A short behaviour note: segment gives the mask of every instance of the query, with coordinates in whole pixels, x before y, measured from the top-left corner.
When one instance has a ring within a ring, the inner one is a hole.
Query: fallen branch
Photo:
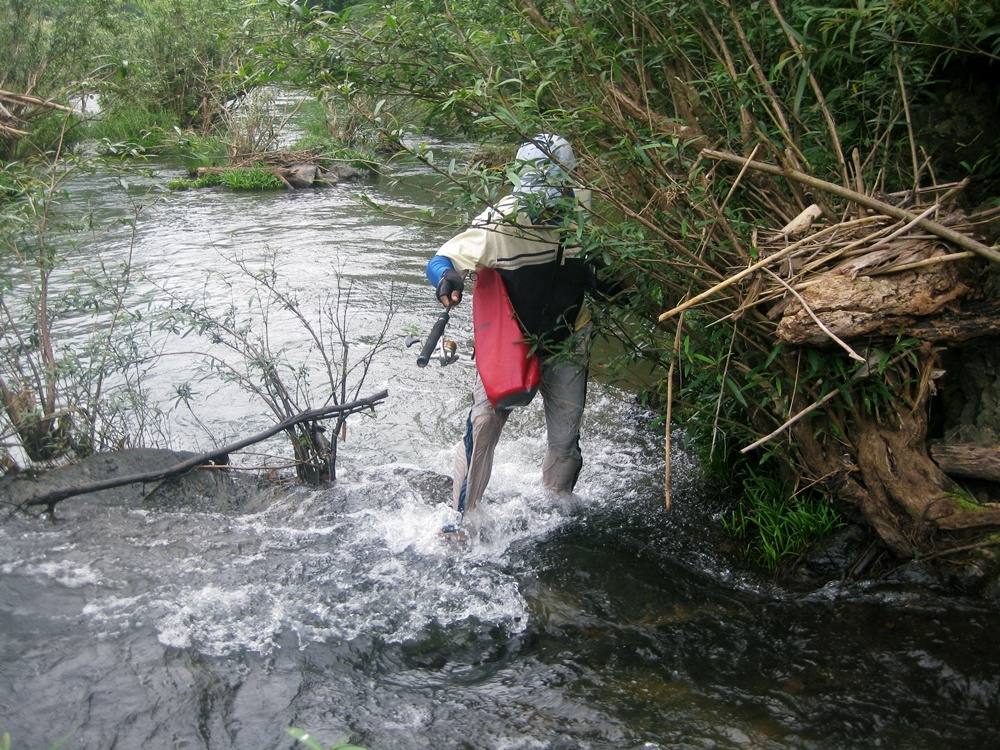
[[[0,123],[0,133],[8,133],[19,136],[26,136],[30,134],[26,131],[22,130]]]
[[[372,396],[343,404],[330,405],[305,411],[284,420],[263,431],[233,443],[191,457],[168,468],[101,480],[82,485],[46,492],[23,501],[18,506],[22,508],[41,505],[46,505],[51,513],[57,503],[70,497],[132,484],[156,481],[179,475],[210,461],[267,439],[300,423],[338,417],[343,417],[373,407],[388,397],[388,391],[384,390]]]
[[[1000,446],[992,446],[967,443],[956,443],[934,442],[929,445],[930,456],[946,474],[951,475],[1000,482]]]
[[[869,273],[870,276],[894,273],[928,267],[942,263],[959,261],[975,257],[974,253],[967,251],[962,252],[933,257],[922,260],[906,263],[875,270]]]
[[[889,235],[867,248],[865,252],[870,252],[881,247],[886,246],[894,239],[906,233],[918,223],[939,209],[940,202],[931,205],[918,216]]]
[[[4,100],[22,105],[34,106],[49,109],[54,109],[69,113],[75,112],[72,108],[53,101],[26,94],[21,94],[14,92],[4,90],[0,90],[0,100]]]
[[[1000,263],[1000,250],[986,245],[927,218],[921,218],[908,211],[849,189],[792,169],[787,169],[766,163],[753,161],[749,163],[751,168],[771,174],[784,177],[848,200],[885,215],[907,222],[914,222],[935,235],[962,248],[976,253],[996,263]],[[733,153],[706,149],[700,152],[706,157],[741,165],[748,163],[747,159]]]
[[[1000,540],[992,539],[988,539],[980,542],[949,548],[926,555],[921,556],[919,559],[925,561],[947,555],[1000,545]]]

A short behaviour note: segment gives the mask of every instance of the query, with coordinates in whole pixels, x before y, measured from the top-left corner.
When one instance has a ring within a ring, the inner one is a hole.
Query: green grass
[[[304,138],[321,139],[330,139],[332,135],[325,106],[319,101],[315,99],[309,99],[302,103],[295,117],[295,124],[302,129],[305,134]]]
[[[723,520],[723,525],[732,536],[747,542],[746,551],[749,557],[769,570],[775,570],[782,560],[799,554],[815,541],[829,534],[843,524],[836,510],[824,499],[791,497],[783,484],[772,477],[754,474],[744,480],[742,497],[735,511]]]
[[[257,168],[232,168],[218,174],[207,174],[194,179],[178,178],[169,181],[167,187],[172,190],[184,190],[220,186],[235,191],[264,191],[283,190],[286,186],[277,176],[263,169]]]
[[[207,174],[197,178],[176,178],[169,181],[167,187],[172,190],[180,190],[197,189],[221,185],[221,175],[217,174]]]
[[[220,175],[222,186],[235,191],[256,191],[283,190],[286,186],[277,176],[270,172],[257,168],[236,168],[227,170]]]
[[[218,137],[214,135],[203,135],[174,128],[174,134],[165,145],[165,152],[179,156],[188,170],[193,172],[200,167],[224,166],[228,158],[228,150],[226,144]]]

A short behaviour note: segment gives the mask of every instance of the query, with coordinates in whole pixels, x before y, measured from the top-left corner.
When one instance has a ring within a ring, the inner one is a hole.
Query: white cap
[[[569,173],[576,167],[576,159],[572,147],[566,139],[554,134],[539,134],[520,146],[517,152],[513,168],[516,173],[514,180],[514,195],[529,196],[544,203],[556,201],[563,196],[563,189],[570,185]]]

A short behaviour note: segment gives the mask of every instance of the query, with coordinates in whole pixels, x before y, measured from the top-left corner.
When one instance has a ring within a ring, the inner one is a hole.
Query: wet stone
[[[64,503],[97,505],[191,509],[215,511],[231,510],[239,506],[254,489],[254,481],[218,468],[196,468],[182,475],[152,482],[131,484],[120,487],[74,496],[60,502],[56,511]],[[43,493],[80,486],[106,479],[164,470],[195,455],[194,453],[161,449],[130,449],[122,451],[91,455],[74,464],[50,469],[42,472],[26,472],[0,477],[0,499],[17,505]]]

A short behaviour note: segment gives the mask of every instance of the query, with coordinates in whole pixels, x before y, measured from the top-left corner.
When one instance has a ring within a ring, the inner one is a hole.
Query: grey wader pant
[[[574,334],[576,341],[572,351],[549,356],[542,360],[539,391],[542,395],[547,435],[547,449],[542,469],[543,486],[550,491],[567,494],[573,490],[582,466],[579,436],[585,401],[591,325],[588,324]],[[477,377],[472,406],[467,421],[464,439],[455,446],[452,505],[453,509],[463,514],[474,510],[485,491],[491,474],[494,452],[504,425],[510,414],[510,409],[496,409],[490,404],[481,381]]]

